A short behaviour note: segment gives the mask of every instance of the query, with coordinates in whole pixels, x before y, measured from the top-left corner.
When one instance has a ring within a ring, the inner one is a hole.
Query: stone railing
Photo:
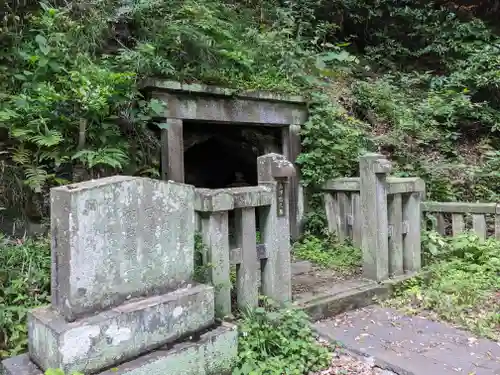
[[[385,280],[391,276],[398,276],[410,272],[418,271],[421,267],[420,231],[421,227],[420,203],[425,193],[425,183],[419,178],[398,178],[388,176],[393,166],[382,154],[366,154],[360,158],[360,177],[336,179],[325,183],[323,187],[329,231],[337,234],[340,240],[351,239],[354,245],[363,249],[363,272],[366,277],[379,281]]]
[[[232,311],[231,300],[230,265],[236,265],[236,291],[238,308],[243,309],[257,307],[259,292],[279,302],[291,301],[291,275],[290,250],[288,180],[295,172],[293,165],[283,156],[276,154],[268,154],[258,158],[258,170],[259,186],[224,189],[196,189],[195,209],[198,214],[198,228],[201,232],[206,251],[203,263],[209,265],[208,269],[211,283],[215,286],[215,302],[216,314],[220,317],[231,315]],[[234,210],[234,228],[235,248],[230,248],[229,212]],[[259,216],[261,244],[257,244],[256,215]]]
[[[471,229],[479,238],[484,240],[488,236],[489,232],[493,232],[488,230],[487,219],[491,218],[494,223],[494,236],[500,240],[500,205],[496,203],[477,203],[455,202],[422,202],[421,207],[423,213],[433,218],[432,223],[432,227],[443,236],[450,232],[447,231],[448,223],[451,223],[451,234],[456,235],[467,230],[467,218],[471,216]]]

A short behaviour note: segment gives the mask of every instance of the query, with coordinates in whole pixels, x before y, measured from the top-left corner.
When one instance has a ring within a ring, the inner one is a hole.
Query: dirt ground
[[[330,367],[319,372],[312,373],[308,375],[397,375],[396,373],[376,367],[373,360],[369,358],[359,358],[348,355],[339,350],[339,351],[334,352]],[[326,345],[325,341],[321,340],[319,341]]]
[[[307,272],[298,273],[293,275],[292,284],[292,295],[295,297],[301,294],[308,293],[318,294],[326,291],[336,284],[341,283],[347,280],[359,278],[361,274],[361,270],[356,270],[355,272],[347,274],[330,269],[324,269],[311,265]]]

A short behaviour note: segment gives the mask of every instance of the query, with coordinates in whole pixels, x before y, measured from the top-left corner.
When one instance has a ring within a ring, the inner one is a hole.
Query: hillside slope
[[[0,206],[34,217],[43,217],[46,213],[43,196],[51,185],[63,183],[68,168],[82,170],[89,176],[118,172],[155,174],[158,166],[156,142],[148,125],[162,106],[142,99],[136,85],[142,76],[156,76],[242,88],[305,93],[310,102],[310,119],[303,131],[304,152],[300,157],[305,183],[317,184],[329,178],[355,174],[357,155],[364,150],[381,150],[394,160],[398,174],[424,177],[428,183],[430,200],[497,200],[500,183],[500,157],[497,125],[499,121],[500,45],[498,36],[488,22],[495,19],[495,7],[479,1],[473,5],[443,2],[381,0],[369,5],[360,0],[282,2],[270,0],[227,1],[205,0],[90,0],[85,2],[38,5],[36,1],[15,9],[3,4],[1,87],[0,106],[1,192]],[[138,160],[129,160],[133,147]]]

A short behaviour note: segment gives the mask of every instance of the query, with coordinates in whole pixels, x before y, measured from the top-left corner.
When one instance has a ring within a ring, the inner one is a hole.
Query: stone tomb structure
[[[237,331],[235,326],[221,320],[232,314],[230,287],[230,265],[237,265],[236,286],[237,304],[241,309],[257,306],[259,292],[283,303],[291,301],[290,239],[288,217],[288,180],[295,172],[293,165],[281,155],[269,154],[257,158],[259,186],[228,189],[198,189],[186,184],[135,177],[115,176],[51,189],[52,274],[51,287],[51,305],[30,311],[28,317],[29,353],[2,361],[0,372],[5,375],[40,375],[48,369],[61,369],[66,374],[142,375],[149,374],[188,375],[230,375],[237,355]],[[195,229],[201,231],[206,249],[204,260],[209,266],[209,285],[195,283]],[[229,249],[228,211],[234,211],[237,219],[237,248]],[[262,244],[257,247],[255,215],[260,214],[263,225]]]
[[[152,97],[162,100],[166,105],[166,111],[164,116],[165,126],[161,131],[162,152],[161,165],[163,179],[186,183],[185,153],[197,142],[216,137],[222,137],[223,131],[215,130],[215,136],[209,132],[209,128],[224,124],[228,127],[248,127],[258,132],[265,129],[272,130],[278,134],[278,139],[273,142],[259,136],[258,156],[269,153],[281,154],[294,163],[300,152],[300,128],[307,119],[307,106],[303,97],[262,92],[243,92],[231,89],[195,84],[187,84],[171,81],[149,80],[144,85],[144,89]],[[303,195],[299,183],[300,175],[290,178],[289,198],[290,202],[289,216],[291,237],[295,239],[299,235],[300,224],[303,213]],[[239,155],[245,153],[245,145],[237,140],[230,140],[226,138],[227,145],[219,145],[226,149],[228,154],[224,163],[228,163]],[[188,125],[201,122],[206,132],[197,136],[187,132]],[[209,152],[205,152],[205,158],[209,157]],[[201,169],[198,173],[208,173]],[[206,188],[211,186],[197,186]],[[254,157],[251,161],[256,162]]]

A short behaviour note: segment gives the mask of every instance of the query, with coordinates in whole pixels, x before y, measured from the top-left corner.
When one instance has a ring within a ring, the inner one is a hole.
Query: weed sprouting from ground
[[[435,233],[429,233],[424,238],[424,246],[428,261],[425,271],[421,276],[405,282],[392,299],[387,302],[387,305],[402,309],[408,313],[417,313],[427,315],[432,318],[442,319],[458,325],[479,335],[499,340],[500,336],[500,314],[497,307],[500,302],[500,242],[494,239],[481,242],[477,236],[467,233],[454,237],[442,237]]]
[[[296,258],[310,261],[314,264],[320,267],[333,269],[340,272],[349,274],[359,270],[362,260],[361,250],[347,242],[343,243],[339,242],[334,236],[320,236],[306,235],[303,239],[295,244],[293,248],[293,253]]]

